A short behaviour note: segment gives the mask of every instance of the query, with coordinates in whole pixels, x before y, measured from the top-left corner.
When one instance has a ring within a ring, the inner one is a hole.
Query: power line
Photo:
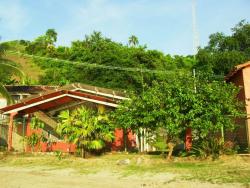
[[[34,55],[13,51],[8,51],[8,53],[13,54],[22,55],[20,56],[27,57],[37,59],[53,61],[69,64],[73,64],[78,66],[82,66],[92,68],[99,68],[103,69],[116,70],[132,72],[146,73],[165,74],[169,74],[182,73],[191,74],[189,71],[181,69],[174,70],[169,71],[165,70],[156,70],[141,68],[123,67],[110,66],[97,64],[95,63],[93,64],[84,62],[72,61],[59,59],[57,58],[45,57]]]

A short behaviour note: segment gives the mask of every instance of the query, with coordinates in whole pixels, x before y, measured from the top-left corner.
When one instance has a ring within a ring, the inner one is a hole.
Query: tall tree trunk
[[[84,146],[82,146],[81,149],[81,156],[82,158],[86,158],[86,152]]]
[[[142,144],[142,152],[146,151],[145,150],[145,142],[144,137],[145,139],[144,129],[141,129],[142,134],[141,132]]]
[[[169,160],[170,160],[172,156],[173,150],[176,144],[175,144],[171,142],[170,142],[166,145],[168,145],[169,151],[167,157],[166,155],[168,161]]]
[[[139,128],[138,133],[137,137],[138,135],[139,148],[138,147],[140,153],[142,151],[141,144],[142,146],[141,139],[141,133]]]

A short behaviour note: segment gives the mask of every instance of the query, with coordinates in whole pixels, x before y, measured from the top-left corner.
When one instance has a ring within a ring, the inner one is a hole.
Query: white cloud
[[[29,23],[29,19],[24,8],[18,1],[12,0],[14,1],[7,1],[1,0],[0,7],[0,28],[4,29],[4,30],[13,34],[17,34],[21,32],[27,25]]]

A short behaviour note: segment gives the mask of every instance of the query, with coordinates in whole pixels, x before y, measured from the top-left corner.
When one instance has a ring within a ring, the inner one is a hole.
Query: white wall
[[[6,106],[7,106],[7,100],[4,98],[0,98],[0,108],[2,108]]]

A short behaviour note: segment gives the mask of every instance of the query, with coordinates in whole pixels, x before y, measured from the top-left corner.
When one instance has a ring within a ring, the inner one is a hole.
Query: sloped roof
[[[125,98],[123,93],[103,88],[80,84],[73,84],[59,88],[55,88],[54,90],[49,90],[38,95],[33,95],[23,100],[19,103],[5,107],[0,109],[3,114],[9,114],[13,112],[18,112],[22,114],[26,114],[31,113],[42,110],[47,110],[52,109],[59,106],[76,101],[85,101],[94,103],[101,104],[112,107],[117,107],[119,100],[123,100],[128,98]]]
[[[227,81],[228,80],[232,77],[239,71],[245,68],[250,66],[250,61],[247,62],[242,64],[240,64],[236,66],[225,76],[225,80]]]
[[[103,94],[107,94],[105,95],[109,94],[111,95],[124,97],[125,95],[125,93],[123,92],[117,91],[110,89],[94,86],[89,85],[80,83],[75,83],[67,85],[66,85],[60,88],[63,89],[76,91],[80,90],[90,93],[98,94],[96,93]]]
[[[57,87],[53,86],[50,88],[34,95],[29,96],[29,97],[22,100],[22,102],[24,102],[33,98],[46,94],[54,93],[55,91],[66,90],[71,91],[75,91],[87,93],[92,94],[99,96],[102,96],[110,98],[122,100],[120,99],[126,99],[125,97],[125,93],[118,91],[117,91],[110,89],[99,87],[89,85],[80,83],[74,83],[60,87]],[[46,85],[45,87],[47,87]]]

